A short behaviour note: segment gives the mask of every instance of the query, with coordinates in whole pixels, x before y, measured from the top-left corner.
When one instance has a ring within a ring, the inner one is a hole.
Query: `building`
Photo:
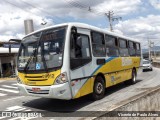
[[[20,45],[17,43],[1,42],[0,43],[0,77],[13,77],[17,75],[17,68],[16,70],[17,62],[17,56],[19,48]],[[9,45],[11,45],[11,53],[9,53]]]
[[[19,43],[11,42],[1,42],[0,40],[0,77],[13,77],[17,75],[17,56],[20,45]],[[33,20],[31,19],[26,19],[28,20],[24,20],[24,24],[25,34],[28,34],[34,31]],[[9,53],[9,47],[11,44],[11,53]]]

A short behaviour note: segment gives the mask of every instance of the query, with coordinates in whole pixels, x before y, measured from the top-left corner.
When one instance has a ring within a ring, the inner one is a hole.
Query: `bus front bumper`
[[[20,92],[20,94],[25,95],[34,96],[41,97],[52,98],[59,99],[63,99],[67,100],[72,99],[70,88],[68,83],[61,84],[57,85],[45,86],[30,86],[22,84],[17,83],[18,88]]]

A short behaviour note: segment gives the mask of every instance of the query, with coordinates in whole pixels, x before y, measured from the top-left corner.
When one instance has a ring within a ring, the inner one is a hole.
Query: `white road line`
[[[13,90],[8,89],[0,88],[0,91],[4,91],[14,93],[19,93],[19,91]]]
[[[5,117],[0,117],[0,119],[3,119],[7,117]]]
[[[12,106],[5,109],[8,109],[5,111],[11,111],[23,108],[20,106]]]
[[[37,117],[14,117],[16,118],[7,119],[10,120],[29,120],[35,118]]]
[[[14,112],[15,110],[16,112],[19,111],[31,111],[31,110],[24,107],[18,106],[13,106],[6,108],[7,109],[3,112],[12,111]],[[37,117],[22,117],[16,116],[18,117],[10,118],[10,119],[8,117],[10,116],[4,116],[0,117],[0,119],[2,119],[7,118],[9,119],[7,120],[29,120]],[[4,115],[6,115],[5,113]],[[24,96],[23,95],[23,97],[24,97]],[[11,114],[11,113],[10,112],[10,114]]]
[[[16,111],[22,111],[26,109],[27,108],[23,108],[15,110]]]
[[[24,110],[27,111],[31,111],[29,108],[28,110]]]
[[[23,120],[23,118],[21,117],[16,117],[12,118],[7,120]],[[26,120],[26,119],[25,118],[25,120]]]
[[[16,86],[18,85],[15,83],[11,85]]]
[[[2,85],[2,87],[10,88],[17,89],[19,88],[7,85]]]
[[[8,94],[0,93],[0,98],[2,96],[6,96]]]
[[[16,99],[21,98],[26,96],[18,96],[20,97],[16,97],[4,100],[2,101],[7,101]]]

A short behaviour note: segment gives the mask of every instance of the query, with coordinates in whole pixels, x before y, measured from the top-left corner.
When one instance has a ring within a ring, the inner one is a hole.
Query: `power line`
[[[65,0],[67,3],[73,6],[81,9],[86,11],[86,10],[93,13],[98,15],[107,16],[109,22],[110,30],[111,31],[113,31],[113,21],[117,20],[118,22],[118,20],[123,18],[120,17],[116,17],[112,15],[114,14],[113,11],[104,12],[100,12],[96,10],[91,8],[91,6],[86,6],[88,5],[81,4],[78,2],[71,0]]]
[[[20,7],[13,3],[6,0],[4,2],[8,3],[9,4],[22,10],[28,13],[30,13],[34,15],[36,15],[28,10],[26,10]]]
[[[29,6],[31,6],[31,7],[36,9],[52,17],[53,17],[53,15],[47,11],[46,11],[41,8],[35,6],[29,3],[22,0],[20,0],[20,1]],[[66,20],[65,19],[59,18],[55,16],[54,17],[54,18],[62,21],[62,22],[66,22]]]
[[[34,15],[37,15],[30,11],[30,10],[27,10],[7,0],[5,0],[5,2],[15,7],[16,7],[20,9],[23,11],[27,12],[27,13],[30,13]],[[55,16],[54,16],[54,19],[61,20],[61,21],[65,21],[63,19],[58,18],[57,17],[55,18]],[[28,3],[28,5],[30,5],[31,7],[38,9],[38,8]],[[46,14],[48,14],[49,16],[53,17],[53,15],[50,14],[49,13],[45,12]],[[39,10],[41,9],[39,8]],[[54,21],[55,23],[57,23]],[[27,4],[26,2],[25,3]],[[24,1],[23,1],[24,2]],[[42,10],[41,11],[42,11]],[[44,12],[44,11],[43,11]]]
[[[90,6],[87,6],[83,4],[81,4],[72,0],[65,0],[69,5],[79,8],[83,10],[88,11],[95,14],[99,15],[104,16],[104,13],[100,12],[96,11],[98,10],[93,9],[92,10]]]

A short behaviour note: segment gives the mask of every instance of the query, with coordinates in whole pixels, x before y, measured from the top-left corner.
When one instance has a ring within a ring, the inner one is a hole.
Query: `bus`
[[[136,83],[136,79],[138,68],[140,67],[141,55],[141,48],[140,43],[135,40],[128,37],[104,30],[87,24],[79,23],[64,23],[62,24],[56,25],[39,30],[34,32],[27,35],[22,39],[18,54],[17,62],[18,74],[17,85],[19,90],[21,94],[26,95],[36,96],[49,98],[69,100],[78,98],[90,94],[94,100],[98,100],[104,97],[106,88],[124,82],[128,84],[132,84]]]

